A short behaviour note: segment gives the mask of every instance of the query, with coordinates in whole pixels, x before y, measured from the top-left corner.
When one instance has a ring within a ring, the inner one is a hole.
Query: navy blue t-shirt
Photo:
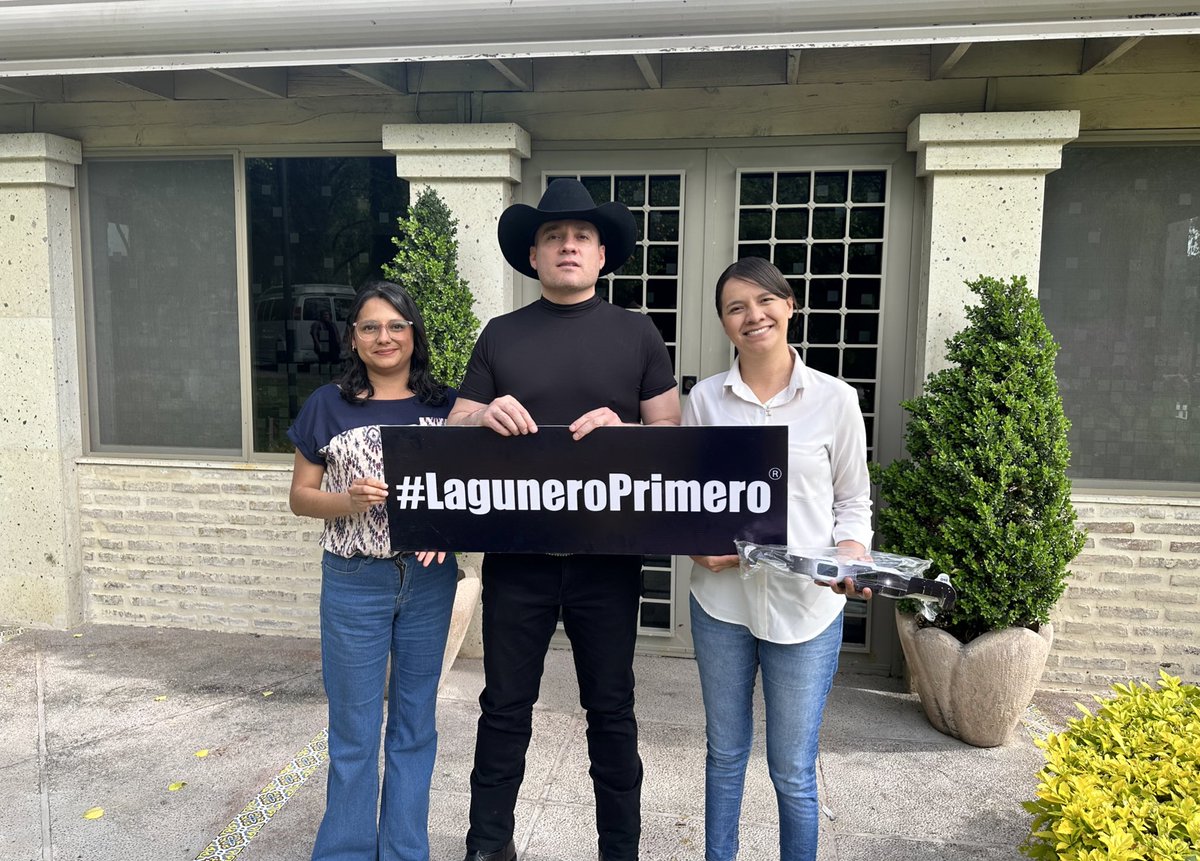
[[[316,390],[308,399],[287,434],[302,456],[325,469],[324,488],[331,493],[345,493],[355,479],[362,477],[384,479],[380,425],[443,425],[453,405],[456,393],[448,389],[446,402],[438,406],[423,404],[415,397],[399,400],[370,400],[361,405],[353,405],[342,399],[336,385],[328,384]],[[326,520],[320,543],[326,550],[344,557],[360,556],[385,557],[391,555],[390,540],[386,508],[380,504],[365,511]]]
[[[336,384],[330,383],[320,387],[307,399],[295,421],[286,433],[288,437],[304,457],[315,464],[326,466],[326,449],[333,438],[346,431],[368,425],[442,425],[449,414],[456,397],[455,389],[448,388],[445,402],[437,407],[422,403],[415,397],[399,400],[370,400],[360,405],[353,405],[343,399]]]

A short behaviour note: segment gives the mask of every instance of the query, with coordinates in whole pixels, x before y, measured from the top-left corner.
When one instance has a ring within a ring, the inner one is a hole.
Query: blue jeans
[[[326,810],[317,834],[312,857],[316,861],[429,861],[428,826],[429,792],[436,751],[436,696],[455,591],[457,566],[453,556],[425,568],[411,555],[396,560],[361,557],[344,558],[328,552],[324,553],[320,614],[323,681],[329,702],[329,763]],[[388,686],[388,712],[384,744],[385,760],[381,801],[378,764],[385,678]]]
[[[712,618],[691,595],[691,625],[706,717],[705,861],[733,861],[739,849],[738,830],[745,775],[753,734],[752,701],[756,675],[761,667],[766,715],[767,770],[775,787],[779,811],[781,861],[814,861],[817,852],[819,813],[816,773],[819,729],[826,700],[837,666],[842,634],[842,615],[814,639],[798,644],[778,644],[756,638],[746,627]]]

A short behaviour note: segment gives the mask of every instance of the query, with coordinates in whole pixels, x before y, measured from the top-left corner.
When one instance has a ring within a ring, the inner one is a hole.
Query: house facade
[[[642,225],[635,257],[601,286],[609,300],[655,320],[683,385],[727,368],[731,351],[711,309],[716,275],[739,255],[768,256],[791,280],[801,309],[789,334],[809,365],[845,378],[858,390],[874,460],[903,456],[901,402],[944,362],[945,340],[963,324],[967,278],[1026,275],[1061,346],[1059,376],[1072,426],[1074,501],[1090,535],[1059,609],[1046,685],[1089,689],[1166,670],[1200,679],[1200,79],[1200,3],[1091,2],[1085,19],[1075,3],[970,4],[939,2],[591,2],[565,9],[545,2],[212,2],[5,4],[0,9],[0,476],[0,620],[16,625],[67,627],[89,621],[315,635],[319,581],[318,525],[289,513],[290,448],[283,434],[306,394],[334,374],[321,314],[340,324],[354,287],[391,256],[396,219],[422,186],[437,188],[459,219],[460,262],[483,320],[535,299],[538,287],[506,267],[494,242],[497,215],[513,201],[534,203],[554,176],[578,176],[597,198],[625,201]],[[688,654],[687,563],[647,557],[641,611],[643,649]],[[889,604],[850,607],[844,664],[875,674],[901,671]]]

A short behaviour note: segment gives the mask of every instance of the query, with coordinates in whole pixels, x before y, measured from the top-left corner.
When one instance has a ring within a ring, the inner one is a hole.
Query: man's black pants
[[[504,846],[514,833],[514,810],[525,767],[525,757],[531,735],[532,708],[538,697],[545,656],[561,610],[565,632],[571,641],[582,706],[587,712],[587,738],[595,796],[599,847],[606,861],[630,861],[637,858],[640,829],[641,760],[638,754],[632,663],[637,627],[641,558],[636,556],[487,554],[482,567],[485,688],[481,696],[474,769],[471,775],[470,825],[467,837],[467,851],[490,851]]]

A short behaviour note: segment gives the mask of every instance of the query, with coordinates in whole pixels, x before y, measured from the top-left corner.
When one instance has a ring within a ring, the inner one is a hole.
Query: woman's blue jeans
[[[780,861],[812,861],[816,858],[819,820],[816,771],[819,731],[825,703],[837,666],[842,636],[842,615],[814,639],[798,644],[778,644],[756,638],[745,626],[724,622],[711,617],[691,595],[691,625],[706,717],[705,861],[733,861],[739,849],[738,830],[745,775],[753,734],[753,694],[756,675],[761,667],[766,715],[766,743],[769,774],[776,790],[779,813]]]
[[[436,695],[455,592],[457,567],[454,556],[425,568],[411,554],[398,559],[346,558],[325,552],[320,607],[322,669],[329,706],[329,763],[326,810],[318,831],[312,856],[315,861],[420,861],[429,860],[428,825],[429,792],[436,751]],[[388,713],[384,740],[385,762],[381,797],[378,765],[385,679],[388,687]]]

